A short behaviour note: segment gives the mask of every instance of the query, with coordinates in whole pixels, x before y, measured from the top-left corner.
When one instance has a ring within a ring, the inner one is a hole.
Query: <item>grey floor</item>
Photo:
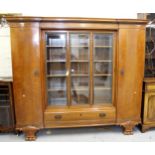
[[[139,129],[136,127],[134,130],[134,134],[132,135],[124,135],[122,134],[122,130],[120,127],[116,126],[107,126],[105,127],[96,127],[78,128],[58,129],[50,129],[42,130],[37,133],[37,142],[122,142],[149,142],[154,141],[155,143],[155,129],[151,129],[148,131],[144,133],[141,133]],[[24,141],[24,134],[22,134],[19,136],[18,136],[13,133],[0,133],[0,142],[20,142]]]

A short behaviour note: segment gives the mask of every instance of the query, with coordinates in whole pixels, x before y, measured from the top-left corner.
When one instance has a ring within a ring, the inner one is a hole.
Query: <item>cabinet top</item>
[[[81,22],[86,23],[112,23],[129,24],[147,24],[148,21],[147,20],[135,19],[120,19],[104,18],[87,18],[71,17],[40,17],[24,16],[15,16],[13,17],[9,16],[11,17],[6,17],[9,22],[72,22],[83,23]]]

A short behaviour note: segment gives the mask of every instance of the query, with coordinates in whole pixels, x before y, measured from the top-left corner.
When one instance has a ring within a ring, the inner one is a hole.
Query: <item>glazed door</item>
[[[68,88],[67,87],[68,72],[67,59],[67,46],[66,37],[67,39],[66,33],[56,33],[52,32],[54,33],[47,33],[46,36],[46,76],[47,94],[47,100],[48,106],[55,106],[53,105],[60,106],[66,106],[68,102],[67,97]]]
[[[46,92],[45,97],[45,105],[46,112],[50,113],[50,110],[55,112],[55,113],[62,109],[62,111],[68,109],[72,111],[71,109],[83,109],[84,112],[86,110],[82,108],[93,109],[98,108],[111,107],[113,111],[115,109],[114,96],[114,77],[115,51],[115,32],[99,32],[62,31],[44,31],[43,34],[45,40],[44,45],[44,55],[46,63],[45,64],[45,88]]]
[[[47,98],[48,106],[67,106],[95,104],[113,104],[112,101],[113,96],[112,92],[113,88],[113,69],[114,33],[105,33],[101,32],[95,33],[87,32],[46,32],[46,76],[47,94]]]
[[[90,74],[90,34],[88,33],[71,33],[69,34],[70,46],[70,60],[69,58],[70,64],[70,81],[69,81],[71,86],[70,89],[71,100],[70,105],[87,105],[91,103],[90,93],[91,93]]]
[[[114,83],[114,72],[113,68],[114,64],[114,34],[106,33],[95,33],[93,36],[93,78],[93,97],[94,95],[93,102],[95,104],[115,104],[113,103],[113,99],[114,93],[113,95]]]

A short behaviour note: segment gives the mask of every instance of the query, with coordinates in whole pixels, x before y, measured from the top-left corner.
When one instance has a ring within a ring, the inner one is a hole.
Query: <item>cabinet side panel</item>
[[[118,58],[118,76],[117,107],[117,121],[118,123],[127,121],[131,121],[140,122],[141,101],[142,91],[142,84],[144,73],[144,60],[145,40],[145,33],[144,26],[137,28],[135,25],[135,28],[130,28],[130,27],[125,29],[123,28],[119,29],[119,33]]]
[[[12,49],[13,71],[13,86],[15,103],[16,123],[16,127],[33,126],[38,127],[42,127],[43,125],[43,118],[41,92],[40,67],[40,52],[39,37],[40,33],[39,30],[39,26],[28,25],[24,26],[24,23],[21,23],[21,25],[14,25],[11,29],[11,39]]]

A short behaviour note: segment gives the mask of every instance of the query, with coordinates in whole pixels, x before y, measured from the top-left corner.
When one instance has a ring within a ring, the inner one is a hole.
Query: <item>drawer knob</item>
[[[55,119],[58,120],[62,119],[62,115],[55,115]]]
[[[106,116],[106,113],[99,113],[99,117],[103,118],[104,117]]]

